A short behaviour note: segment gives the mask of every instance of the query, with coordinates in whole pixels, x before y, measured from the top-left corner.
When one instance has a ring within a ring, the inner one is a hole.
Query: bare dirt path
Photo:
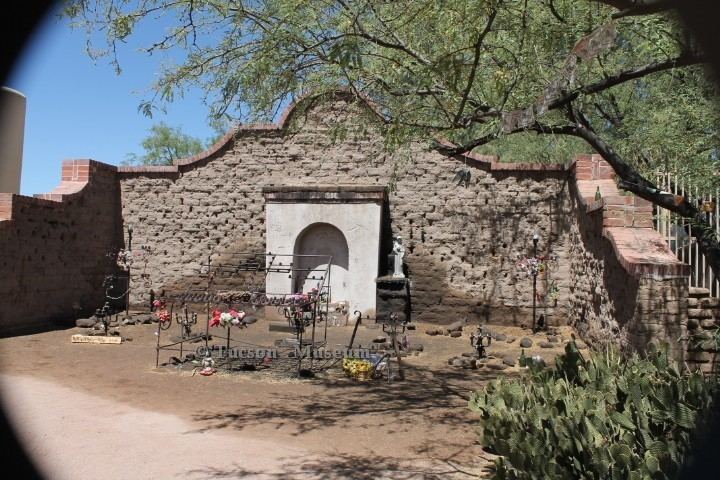
[[[342,378],[310,380],[269,381],[258,374],[195,376],[171,368],[155,369],[154,325],[123,326],[122,333],[134,339],[119,345],[94,345],[70,344],[70,337],[78,328],[0,339],[0,380],[6,411],[20,430],[24,442],[52,479],[110,478],[168,478],[429,479],[468,479],[487,471],[488,456],[477,443],[474,414],[466,407],[471,393],[499,373],[493,370],[458,370],[447,365],[447,357],[469,350],[467,338],[429,337],[421,333],[423,326],[413,335],[427,347],[421,356],[408,358],[408,381],[393,383],[380,382],[358,383]],[[241,333],[247,341],[272,344],[272,335],[259,324]],[[346,342],[350,327],[334,327],[330,333],[329,345]],[[360,328],[357,342],[367,345],[379,330]],[[515,346],[497,345],[496,354],[511,352]],[[557,352],[546,350],[543,356],[550,357]]]

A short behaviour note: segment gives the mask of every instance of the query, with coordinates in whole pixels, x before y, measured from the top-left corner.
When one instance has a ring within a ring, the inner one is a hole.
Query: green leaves
[[[145,154],[141,156],[129,154],[124,164],[157,165],[172,165],[174,160],[191,156],[201,152],[203,149],[203,145],[201,141],[184,133],[178,128],[169,127],[161,121],[160,123],[152,126],[150,130],[150,135],[142,141],[142,146],[145,150]]]
[[[554,370],[536,371],[519,380],[498,380],[488,385],[485,390],[474,394],[469,406],[481,414],[482,442],[503,456],[497,463],[497,478],[529,479],[610,478],[667,479],[677,474],[693,443],[699,439],[697,418],[702,418],[711,411],[713,394],[718,390],[716,380],[693,373],[680,374],[663,349],[653,350],[644,359],[636,355],[624,359],[615,351],[592,354],[588,359],[580,357],[573,345],[568,345],[565,354],[558,357]]]

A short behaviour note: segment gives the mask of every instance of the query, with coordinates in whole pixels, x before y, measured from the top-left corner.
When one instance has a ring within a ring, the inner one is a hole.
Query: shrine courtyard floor
[[[133,339],[119,345],[71,344],[71,336],[85,330],[72,328],[0,339],[0,382],[3,406],[31,457],[47,479],[383,479],[465,479],[487,476],[493,458],[479,446],[476,432],[477,416],[466,407],[471,393],[499,375],[520,375],[519,367],[464,369],[448,365],[448,358],[471,351],[468,326],[460,338],[424,334],[429,325],[420,324],[410,334],[411,342],[424,344],[423,354],[404,358],[406,381],[389,383],[382,381],[359,382],[339,375],[307,380],[279,379],[257,371],[203,376],[171,367],[155,368],[155,324],[120,326],[121,335]],[[519,356],[521,337],[528,336],[535,342],[525,355],[540,355],[549,362],[562,350],[562,341],[551,348],[539,348],[547,334],[530,335],[530,331],[512,327],[497,327],[492,330],[517,337],[513,343],[495,341],[489,349],[490,363],[500,364],[505,356]],[[247,341],[267,345],[288,335],[269,331],[261,321],[234,335]],[[328,327],[328,345],[347,344],[353,327]],[[355,344],[367,345],[383,331],[360,326]],[[566,341],[572,331],[564,328],[559,331]],[[161,363],[170,355],[163,351]]]

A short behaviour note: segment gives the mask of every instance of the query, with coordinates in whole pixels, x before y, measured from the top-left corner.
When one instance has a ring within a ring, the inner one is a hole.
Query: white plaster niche
[[[386,188],[381,186],[353,185],[335,185],[331,186],[284,186],[263,188],[266,218],[266,252],[280,254],[293,254],[293,264],[305,269],[323,270],[326,260],[313,257],[301,257],[297,255],[320,255],[332,257],[329,279],[332,303],[346,302],[351,313],[358,309],[365,316],[375,317],[376,304],[376,285],[375,280],[378,276],[381,232],[382,207],[386,197]],[[308,291],[322,281],[302,271],[293,275],[285,273],[268,273],[266,280],[266,291],[270,293],[285,294]]]

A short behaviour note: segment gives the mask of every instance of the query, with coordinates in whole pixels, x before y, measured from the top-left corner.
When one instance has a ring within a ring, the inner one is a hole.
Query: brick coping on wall
[[[104,170],[117,173],[117,167],[90,159],[74,159],[62,161],[61,184],[48,193],[35,194],[31,197],[23,195],[7,193],[0,193],[0,222],[12,220],[14,216],[15,207],[22,205],[32,205],[54,207],[60,206],[65,202],[80,195],[92,179],[92,174],[97,170]]]
[[[653,205],[648,201],[636,196],[622,195],[616,185],[614,169],[599,155],[581,155],[576,158],[575,177],[579,202],[588,215],[602,215],[602,235],[609,240],[620,263],[627,272],[634,276],[659,276],[666,277],[690,275],[690,266],[681,262],[671,251],[662,235],[653,228]],[[594,200],[598,189],[602,198],[598,201]]]
[[[121,166],[116,169],[121,174],[154,173],[179,173],[182,167],[186,167],[209,159],[221,151],[233,141],[239,135],[243,133],[269,131],[281,131],[286,130],[290,121],[304,102],[320,96],[316,94],[308,94],[291,103],[284,111],[277,123],[261,123],[242,125],[233,128],[206,150],[190,157],[175,160],[172,166]],[[492,155],[482,155],[470,152],[465,154],[456,156],[460,159],[466,159],[481,164],[487,169],[493,171],[569,171],[574,165],[574,161],[563,164],[513,163],[505,163],[499,162],[499,157]],[[355,97],[354,93],[340,89],[334,95],[341,98]],[[380,115],[376,105],[370,99],[362,98],[364,104]],[[447,147],[454,147],[455,145],[441,138],[438,143]]]

